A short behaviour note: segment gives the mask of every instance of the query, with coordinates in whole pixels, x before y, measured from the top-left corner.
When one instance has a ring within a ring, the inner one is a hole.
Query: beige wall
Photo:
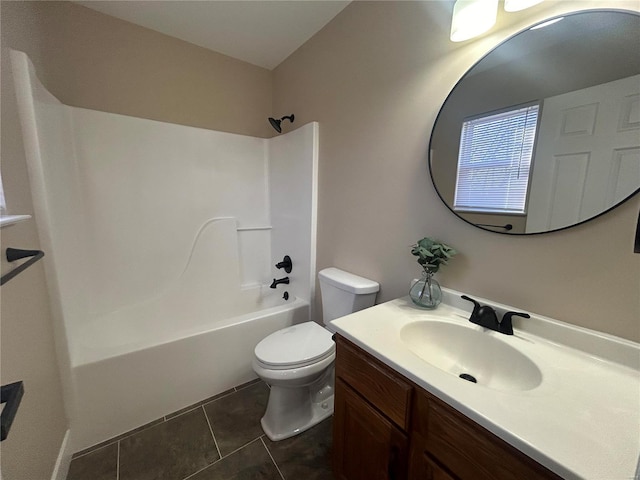
[[[1,165],[9,212],[34,214],[8,56],[8,48],[26,51],[46,87],[63,102],[71,105],[181,124],[261,137],[270,137],[274,133],[266,120],[271,114],[271,87],[272,72],[67,2],[1,2],[2,39],[2,124]],[[2,461],[1,470],[3,480],[50,479],[67,426],[58,363],[62,368],[62,379],[68,375],[63,337],[61,355],[56,357],[54,342],[57,331],[49,305],[43,269],[43,260],[1,288],[1,336],[2,384],[20,380],[25,382],[25,395],[9,438],[1,444]],[[35,223],[31,220],[2,230],[2,247],[40,248]],[[2,273],[10,267],[3,260]]]
[[[273,132],[266,119],[271,115],[271,75],[270,71],[121,20],[69,2],[49,2],[37,2],[32,8],[41,24],[44,37],[40,59],[34,62],[37,72],[48,89],[62,102],[69,105],[240,134],[271,138]],[[16,7],[10,2],[3,2],[3,8],[9,16]]]
[[[437,112],[453,85],[486,51],[517,31],[546,16],[583,7],[611,7],[612,2],[546,2],[522,13],[500,13],[498,30],[477,40],[455,45],[448,40],[452,2],[354,2],[274,71],[274,110],[296,112],[296,122],[320,121],[318,269],[333,265],[381,282],[380,302],[407,294],[410,280],[420,273],[408,246],[427,234],[454,246],[462,253],[437,275],[444,285],[565,321],[640,341],[640,255],[633,254],[633,241],[640,200],[637,196],[611,213],[570,230],[537,236],[511,237],[478,230],[452,215],[439,199],[430,181],[427,166],[428,140]],[[616,2],[616,6],[638,10],[638,3]]]
[[[0,288],[1,381],[3,385],[20,380],[24,382],[25,394],[8,438],[1,445],[1,472],[4,480],[39,479],[50,478],[68,425],[63,402],[62,388],[54,342],[54,331],[43,267],[46,257]],[[6,5],[3,1],[1,21],[2,44],[1,85],[1,158],[2,174],[9,213],[34,214],[28,179],[7,48],[12,46],[33,52],[36,58],[42,36],[32,3]],[[31,220],[1,230],[2,253],[8,247],[39,249],[39,243],[35,223]],[[6,273],[10,268],[3,256],[1,273]]]

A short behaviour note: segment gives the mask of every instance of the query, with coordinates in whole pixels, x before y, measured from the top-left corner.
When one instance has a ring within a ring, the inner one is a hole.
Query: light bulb
[[[542,2],[544,0],[505,0],[504,7],[505,11],[510,12],[514,12],[526,9]]]
[[[454,5],[450,39],[454,42],[461,42],[480,35],[490,29],[496,23],[498,4],[498,0],[457,0]]]

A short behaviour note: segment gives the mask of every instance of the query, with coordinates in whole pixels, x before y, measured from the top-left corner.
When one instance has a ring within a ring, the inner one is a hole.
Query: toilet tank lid
[[[332,267],[321,270],[318,274],[320,281],[325,282],[347,292],[358,294],[367,294],[374,293],[379,291],[379,284],[375,281]]]

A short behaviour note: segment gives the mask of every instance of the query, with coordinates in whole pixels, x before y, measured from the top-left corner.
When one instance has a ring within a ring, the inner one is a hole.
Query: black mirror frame
[[[453,87],[445,99],[434,121],[433,127],[430,136],[428,154],[428,161],[429,173],[432,184],[438,196],[442,202],[456,217],[477,228],[488,232],[511,236],[527,236],[538,235],[563,231],[591,221],[606,214],[628,201],[640,192],[640,186],[633,192],[624,199],[598,214],[576,223],[556,229],[537,232],[512,233],[493,230],[474,223],[457,214],[449,204],[445,200],[438,189],[433,175],[431,149],[434,135],[437,123],[447,102],[458,86],[477,65],[495,50],[513,38],[528,30],[535,25],[549,21],[556,18],[585,13],[604,12],[617,12],[631,14],[640,17],[640,13],[634,11],[611,8],[613,9],[590,9],[577,11],[544,19],[521,30],[510,36],[495,46],[474,63],[460,78]]]

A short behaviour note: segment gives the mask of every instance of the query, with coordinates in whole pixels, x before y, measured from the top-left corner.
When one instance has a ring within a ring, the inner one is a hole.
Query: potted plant
[[[456,250],[445,244],[432,239],[426,236],[411,247],[411,251],[412,255],[417,256],[417,260],[423,269],[422,278],[413,284],[410,290],[410,297],[415,304],[423,308],[432,309],[436,308],[440,303],[442,299],[442,292],[439,284],[432,276],[439,270],[441,265],[446,265],[451,258],[458,253]]]

